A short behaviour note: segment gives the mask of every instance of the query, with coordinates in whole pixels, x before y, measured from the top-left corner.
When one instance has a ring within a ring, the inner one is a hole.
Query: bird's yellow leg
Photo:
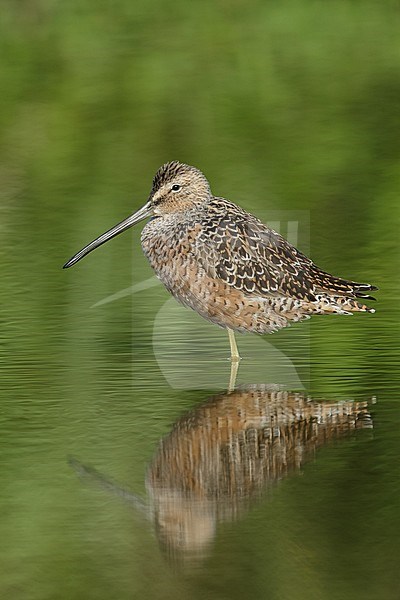
[[[240,358],[233,330],[227,329],[229,337],[231,353],[231,358],[230,356],[231,363],[230,382],[229,380],[228,392],[234,391],[235,387],[238,370]]]
[[[231,363],[231,367],[230,378],[228,388],[228,392],[232,392],[235,390],[236,380],[239,366],[239,362],[238,360],[236,361],[232,361]]]
[[[231,361],[234,362],[238,362],[240,359],[236,342],[234,334],[234,331],[230,329],[227,329],[229,337],[231,353]]]

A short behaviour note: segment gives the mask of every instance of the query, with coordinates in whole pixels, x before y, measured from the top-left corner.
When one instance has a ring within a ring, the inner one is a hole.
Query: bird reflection
[[[276,387],[265,385],[251,385],[229,392],[210,397],[206,402],[181,417],[167,436],[161,440],[147,472],[146,481],[148,496],[146,506],[161,546],[171,559],[197,558],[206,555],[215,536],[218,523],[222,521],[235,520],[272,484],[277,482],[290,473],[299,470],[306,461],[313,458],[318,448],[332,441],[345,437],[359,429],[373,428],[367,402],[317,402],[302,394],[280,390]],[[136,507],[143,506],[143,502],[93,469],[72,460],[75,469],[101,482],[103,486],[131,500]]]
[[[218,521],[234,520],[273,483],[283,478],[292,471],[299,470],[306,461],[314,456],[316,449],[329,442],[344,437],[357,429],[372,428],[372,422],[366,402],[316,402],[301,394],[284,391],[265,385],[256,385],[212,397],[202,405],[183,416],[174,426],[170,434],[162,440],[148,471],[147,484],[158,538],[168,554],[204,554],[213,539]]]

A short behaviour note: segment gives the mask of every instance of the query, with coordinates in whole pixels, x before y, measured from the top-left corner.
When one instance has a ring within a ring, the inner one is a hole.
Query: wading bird
[[[192,166],[175,161],[165,164],[157,171],[147,203],[139,210],[91,242],[71,258],[63,267],[68,268],[99,246],[144,219],[150,218],[142,231],[141,242],[143,250],[157,276],[172,295],[184,305],[193,309],[206,319],[228,330],[232,362],[240,360],[233,332],[271,333],[286,326],[292,321],[299,321],[315,314],[366,312],[376,312],[357,299],[374,300],[367,292],[378,289],[370,284],[362,284],[336,277],[322,270],[280,235],[265,225],[257,218],[226,199],[213,196],[209,183],[201,171]]]

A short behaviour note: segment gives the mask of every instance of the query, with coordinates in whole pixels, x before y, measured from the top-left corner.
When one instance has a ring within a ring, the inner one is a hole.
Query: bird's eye
[[[173,190],[171,191],[179,191],[181,189],[181,185],[177,184],[174,184],[171,189]]]

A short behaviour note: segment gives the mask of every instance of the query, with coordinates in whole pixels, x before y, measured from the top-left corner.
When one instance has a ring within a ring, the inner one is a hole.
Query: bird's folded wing
[[[208,222],[203,223],[195,243],[196,258],[210,276],[219,278],[235,289],[239,289],[249,296],[271,296],[282,295],[312,301],[314,297],[314,284],[310,277],[310,271],[313,263],[275,231],[262,224],[259,220],[237,208],[237,212],[218,213]]]

